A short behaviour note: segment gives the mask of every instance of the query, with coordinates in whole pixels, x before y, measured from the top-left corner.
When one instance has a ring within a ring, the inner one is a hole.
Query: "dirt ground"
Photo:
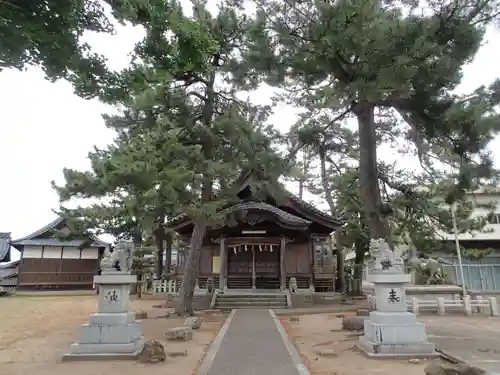
[[[166,351],[187,350],[188,355],[184,357],[167,358],[166,362],[152,365],[129,361],[74,362],[62,363],[60,359],[67,350],[70,344],[76,340],[80,325],[86,322],[89,315],[96,311],[96,296],[65,296],[63,297],[12,297],[0,299],[0,307],[2,322],[0,333],[0,375],[24,375],[36,373],[38,375],[52,375],[57,372],[75,375],[106,375],[117,372],[121,375],[134,375],[144,370],[150,375],[171,375],[190,374],[197,366],[225,320],[225,315],[221,314],[204,315],[201,329],[194,332],[193,340],[186,342],[168,342],[163,339],[166,330],[183,324],[183,319],[173,318],[165,318],[166,309],[153,308],[160,302],[155,300],[131,301],[132,310],[137,311],[143,310],[148,312],[148,318],[139,322],[141,328],[146,340],[157,340],[163,343]]]
[[[355,350],[354,345],[359,337],[341,330],[342,320],[335,314],[315,314],[313,315],[300,315],[298,323],[290,321],[288,317],[282,317],[281,322],[292,339],[312,375],[348,375],[371,374],[398,375],[402,373],[406,375],[424,375],[424,369],[428,362],[421,359],[418,364],[411,363],[407,360],[384,360],[367,358]],[[331,349],[338,355],[333,358],[319,357],[316,352],[323,349]]]

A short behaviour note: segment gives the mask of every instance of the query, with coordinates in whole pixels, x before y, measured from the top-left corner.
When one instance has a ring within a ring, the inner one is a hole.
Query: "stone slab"
[[[438,357],[441,355],[436,352],[434,344],[428,342],[408,344],[387,344],[377,343],[368,339],[365,336],[361,336],[357,344],[357,347],[370,357],[387,358],[399,358],[403,359],[418,358],[431,358]]]
[[[172,328],[167,330],[165,334],[166,338],[166,340],[170,341],[174,341],[178,340],[183,341],[188,341],[192,339],[193,333],[193,332],[191,327],[175,327],[177,328]]]
[[[86,344],[78,343],[73,343],[70,347],[68,354],[84,354],[88,355],[105,354],[120,354],[129,355],[134,353],[137,351],[141,351],[144,345],[144,337],[141,336],[136,340],[132,342],[124,344],[114,344],[90,343]]]
[[[369,320],[365,320],[364,329],[365,338],[377,344],[392,344],[396,345],[405,344],[422,344],[427,343],[427,340],[424,323],[416,322],[413,324],[378,324],[374,323]]]
[[[92,325],[86,324],[82,325],[79,337],[78,342],[82,344],[99,344],[103,343],[110,344],[127,344],[135,341],[141,337],[141,332],[139,326],[135,323],[110,325]]]
[[[89,361],[104,361],[127,360],[137,360],[138,357],[142,350],[142,348],[132,353],[107,353],[81,354],[67,353],[63,355],[62,360],[64,362]]]
[[[99,275],[95,275],[93,280],[95,284],[116,284],[114,285],[123,284],[133,284],[137,282],[137,276],[121,272],[114,272],[112,273],[107,273]]]
[[[134,322],[136,318],[136,314],[133,312],[127,312],[123,313],[100,313],[92,314],[89,318],[89,325],[102,325],[123,324],[129,324]]]
[[[374,359],[394,359],[398,360],[407,359],[427,359],[438,358],[442,355],[436,352],[432,353],[410,353],[412,354],[405,353],[383,352],[375,352],[372,345],[364,345],[359,340],[356,345],[356,349],[362,354],[369,358]]]
[[[372,311],[369,315],[369,321],[375,324],[415,324],[418,322],[415,314],[409,312],[387,313],[389,312]]]

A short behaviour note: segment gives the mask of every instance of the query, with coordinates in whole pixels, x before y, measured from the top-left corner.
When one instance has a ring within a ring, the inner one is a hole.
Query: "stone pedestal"
[[[357,346],[370,357],[393,358],[424,358],[440,356],[435,351],[435,346],[427,341],[424,323],[417,321],[415,314],[407,312],[404,285],[411,281],[411,276],[393,268],[387,270],[374,270],[369,275],[368,280],[374,284],[376,311],[371,312],[369,318],[364,321],[364,336],[361,336]]]
[[[109,271],[94,277],[94,283],[99,286],[98,305],[98,312],[90,316],[87,324],[82,325],[78,340],[70,346],[69,352],[62,357],[63,361],[80,360],[123,359],[135,359],[141,351],[144,345],[144,340],[139,327],[135,321],[135,312],[129,312],[129,298],[131,285],[136,283],[137,277],[128,273],[113,271]]]

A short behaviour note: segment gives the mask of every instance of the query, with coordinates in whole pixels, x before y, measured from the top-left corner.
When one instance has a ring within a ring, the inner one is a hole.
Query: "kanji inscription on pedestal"
[[[395,303],[400,303],[400,297],[398,297],[397,292],[394,288],[391,288],[388,294],[388,303],[394,304]]]
[[[107,304],[118,303],[119,301],[119,292],[116,290],[109,290],[105,296],[105,300],[109,303]]]

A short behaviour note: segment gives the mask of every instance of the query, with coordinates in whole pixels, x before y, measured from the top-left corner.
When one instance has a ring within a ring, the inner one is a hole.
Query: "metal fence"
[[[500,291],[500,264],[463,264],[464,278],[466,288],[470,290],[495,291]],[[456,263],[455,265],[442,265],[444,270],[449,278],[457,284],[462,284],[459,267]]]

